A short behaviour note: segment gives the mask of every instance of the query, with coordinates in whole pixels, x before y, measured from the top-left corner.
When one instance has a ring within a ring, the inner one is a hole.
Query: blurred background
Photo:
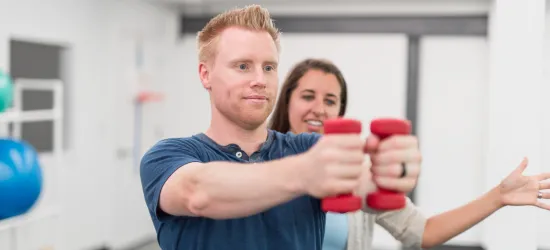
[[[187,136],[204,131],[209,124],[210,111],[208,96],[199,82],[195,36],[211,16],[229,8],[257,3],[269,9],[283,33],[279,73],[281,81],[293,64],[310,56],[331,59],[341,68],[351,89],[347,116],[362,120],[366,124],[375,117],[394,116],[410,119],[419,138],[424,161],[420,182],[411,197],[425,215],[433,215],[466,203],[495,186],[527,156],[530,162],[526,175],[550,170],[550,114],[550,25],[549,2],[544,0],[293,0],[49,0],[0,0],[0,73],[13,82],[13,95],[0,115],[0,136],[6,140],[24,141],[30,145],[17,152],[37,152],[36,160],[42,172],[42,184],[39,196],[27,212],[0,220],[0,250],[41,250],[158,249],[153,226],[145,206],[139,176],[139,160],[146,149],[162,138]],[[513,250],[550,249],[550,212],[530,207],[508,207],[437,249],[468,249]],[[401,249],[401,245],[382,229],[375,227],[374,245],[376,249]],[[0,207],[6,206],[8,191],[0,185]],[[0,149],[6,150],[12,145],[2,141]]]

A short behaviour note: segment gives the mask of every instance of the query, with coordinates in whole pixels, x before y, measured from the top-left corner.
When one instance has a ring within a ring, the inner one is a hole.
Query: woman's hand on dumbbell
[[[323,198],[346,193],[351,193],[359,187],[362,174],[364,170],[363,164],[365,155],[363,150],[365,145],[365,140],[358,135],[354,134],[336,134],[321,137],[317,143],[306,153],[302,155],[304,162],[301,166],[301,170],[299,174],[304,177],[303,184],[306,193],[318,198]]]
[[[370,156],[372,163],[371,170],[373,174],[373,180],[379,187],[390,190],[406,193],[412,191],[416,185],[419,176],[422,157],[420,152],[417,137],[410,135],[396,135],[389,137],[382,141],[374,135],[370,135],[367,140],[365,149]]]

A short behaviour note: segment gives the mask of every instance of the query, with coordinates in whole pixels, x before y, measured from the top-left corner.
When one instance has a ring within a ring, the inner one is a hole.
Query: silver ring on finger
[[[406,165],[405,163],[401,163],[402,171],[400,177],[400,178],[404,178],[407,174],[407,170]]]
[[[543,197],[543,193],[539,191],[537,197],[537,199],[542,199]]]

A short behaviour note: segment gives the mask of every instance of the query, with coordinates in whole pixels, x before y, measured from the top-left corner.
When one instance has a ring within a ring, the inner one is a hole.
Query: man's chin
[[[244,119],[247,123],[252,124],[256,124],[259,126],[263,124],[267,121],[268,116],[266,115],[249,115],[251,116],[248,116]]]
[[[247,127],[254,128],[260,127],[261,126],[265,124],[269,115],[269,113],[263,112],[252,112],[248,113],[243,116],[241,121],[246,124],[247,124]]]

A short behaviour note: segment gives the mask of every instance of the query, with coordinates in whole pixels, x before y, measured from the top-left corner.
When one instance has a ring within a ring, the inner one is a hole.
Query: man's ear
[[[209,79],[209,69],[208,65],[204,62],[200,62],[199,65],[199,76],[204,88],[208,90],[212,89],[211,88],[210,82]]]

